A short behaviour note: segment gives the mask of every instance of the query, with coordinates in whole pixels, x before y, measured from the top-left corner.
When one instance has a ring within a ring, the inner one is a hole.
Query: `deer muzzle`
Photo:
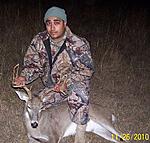
[[[38,127],[38,123],[36,122],[32,122],[34,123],[31,123],[32,128],[37,128]]]

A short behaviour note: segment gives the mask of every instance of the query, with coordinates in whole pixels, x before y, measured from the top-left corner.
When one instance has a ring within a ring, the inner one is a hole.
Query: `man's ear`
[[[29,99],[29,97],[26,92],[19,91],[15,91],[18,96],[20,99],[21,100],[25,101],[26,103]]]
[[[65,28],[67,26],[67,22],[64,22]]]

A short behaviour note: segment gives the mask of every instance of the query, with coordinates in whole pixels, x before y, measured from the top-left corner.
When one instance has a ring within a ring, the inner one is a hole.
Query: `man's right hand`
[[[21,87],[25,86],[25,77],[23,76],[18,76],[20,77],[16,77],[13,82],[12,84],[17,87]]]

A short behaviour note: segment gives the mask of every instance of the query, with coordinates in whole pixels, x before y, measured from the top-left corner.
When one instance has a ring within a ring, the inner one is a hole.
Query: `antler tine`
[[[54,88],[51,88],[49,89],[44,93],[48,94],[49,92],[53,92],[54,90]]]
[[[19,64],[18,64],[14,66],[13,71],[12,84],[13,87],[16,88],[23,88],[27,93],[29,97],[29,99],[33,99],[32,98],[31,90],[25,85],[16,85],[15,80],[18,76],[19,66]]]
[[[13,71],[13,75],[12,80],[13,84],[14,84],[16,76],[17,78],[18,76],[19,64],[18,64],[14,66]]]
[[[32,99],[32,95],[31,91],[27,86],[23,86],[24,90],[26,91],[28,95],[30,100]]]

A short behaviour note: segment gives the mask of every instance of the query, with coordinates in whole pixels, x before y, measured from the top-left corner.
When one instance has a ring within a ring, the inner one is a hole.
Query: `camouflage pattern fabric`
[[[53,64],[51,69],[49,65],[49,60],[47,52],[43,43],[43,41],[47,40],[48,38],[51,39],[47,32],[48,31],[41,32],[36,35],[33,39],[25,55],[24,60],[24,64],[23,69],[21,73],[22,76],[25,76],[26,80],[26,84],[29,84],[39,78],[40,78],[45,86],[50,75],[54,87],[59,82],[60,83],[66,81],[66,91],[64,91],[68,96],[64,95],[61,93],[54,93],[49,92],[48,95],[45,94],[49,87],[45,87],[45,89],[39,94],[43,94],[49,98],[50,103],[60,102],[65,99],[69,100],[68,101],[69,109],[70,116],[72,121],[78,124],[85,124],[89,120],[88,115],[89,93],[88,95],[89,89],[89,82],[93,73],[93,64],[91,56],[90,47],[88,42],[83,38],[77,36],[70,31],[68,26],[65,33],[65,47],[61,53],[57,56],[56,60]],[[51,45],[51,51],[52,59],[53,61],[59,49],[55,50],[55,46],[54,48],[52,42],[50,39]],[[50,69],[52,74],[49,74]]]

